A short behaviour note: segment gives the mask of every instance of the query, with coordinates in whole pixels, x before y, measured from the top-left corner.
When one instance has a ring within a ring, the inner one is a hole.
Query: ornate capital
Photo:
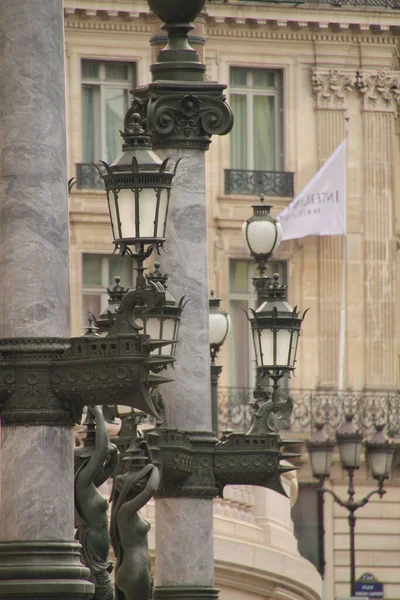
[[[348,93],[355,89],[356,81],[356,73],[353,71],[349,71],[334,69],[323,69],[317,68],[312,70],[311,74],[313,95],[316,97],[317,109],[346,110]]]
[[[363,107],[365,111],[391,112],[398,111],[400,107],[400,72],[390,72],[382,71],[368,72],[363,70],[357,73],[356,85],[363,98]]]
[[[196,83],[178,82],[174,83],[166,82],[154,82],[135,91],[134,103],[137,108],[141,108],[142,114],[146,121],[147,127],[153,132],[153,149],[164,148],[186,148],[207,150],[213,134],[224,135],[230,132],[233,126],[233,114],[223,93],[226,86],[215,83],[206,82]]]

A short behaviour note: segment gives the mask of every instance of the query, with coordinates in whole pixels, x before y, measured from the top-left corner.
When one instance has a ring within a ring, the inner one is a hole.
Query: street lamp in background
[[[213,297],[215,292],[211,291],[211,296],[209,299],[209,324],[210,346],[210,355],[211,363],[210,367],[211,383],[212,428],[213,432],[218,438],[218,382],[219,376],[222,371],[222,366],[216,365],[215,361],[218,354],[229,333],[230,327],[230,318],[227,312],[220,307],[221,299]]]
[[[346,422],[336,431],[336,440],[339,448],[340,460],[342,468],[347,471],[348,479],[348,500],[342,500],[331,490],[323,486],[324,480],[329,477],[335,444],[328,437],[321,424],[317,425],[317,430],[312,439],[307,442],[307,446],[310,458],[313,475],[320,482],[320,493],[329,493],[337,504],[346,509],[349,513],[348,517],[350,537],[350,595],[355,597],[355,527],[356,521],[355,512],[360,508],[366,505],[374,494],[378,494],[381,498],[387,492],[383,488],[384,481],[390,477],[394,448],[394,444],[388,441],[384,434],[382,425],[376,426],[376,432],[370,441],[365,442],[366,455],[370,471],[374,479],[378,480],[378,488],[368,493],[364,498],[357,502],[354,498],[355,493],[354,486],[354,473],[360,466],[363,437],[361,433],[355,430],[352,414],[346,416]]]
[[[284,412],[286,421],[289,417],[293,406],[289,397],[283,404],[280,399],[279,383],[282,378],[294,371],[299,337],[302,322],[307,311],[301,314],[287,302],[287,285],[280,283],[278,273],[271,277],[266,275],[267,261],[279,247],[282,239],[282,225],[270,215],[272,206],[264,204],[264,197],[261,195],[259,205],[253,205],[253,216],[245,221],[242,228],[243,235],[251,256],[255,259],[259,275],[253,278],[253,284],[256,291],[258,308],[251,311],[250,321],[257,369],[255,396],[256,402],[265,401],[269,402],[271,411],[278,413],[278,419],[284,418],[279,413]],[[276,429],[280,424],[270,421],[271,426]],[[268,390],[272,380],[272,393]]]

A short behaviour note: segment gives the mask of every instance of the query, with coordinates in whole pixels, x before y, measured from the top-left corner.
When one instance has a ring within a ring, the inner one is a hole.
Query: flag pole
[[[346,234],[344,234],[342,238],[342,253],[341,276],[340,308],[339,325],[338,354],[338,391],[340,402],[342,399],[342,395],[344,384],[345,343],[346,341],[346,274],[347,252]],[[345,136],[346,142],[345,153],[345,183],[344,188],[346,196],[345,199],[345,207],[347,203],[347,173],[348,155],[347,151],[348,135],[349,118],[345,117]],[[339,409],[341,413],[341,405]]]

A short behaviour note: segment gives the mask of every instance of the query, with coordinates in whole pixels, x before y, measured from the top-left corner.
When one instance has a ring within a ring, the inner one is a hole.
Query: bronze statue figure
[[[112,564],[108,559],[110,544],[107,510],[108,502],[96,488],[101,485],[113,474],[118,462],[118,452],[115,444],[109,444],[104,418],[99,406],[88,407],[88,417],[86,421],[88,429],[83,446],[75,448],[75,524],[77,529],[76,536],[82,546],[82,562],[90,569],[92,581],[95,585],[95,591],[94,600],[114,600],[114,591],[110,576]]]
[[[148,549],[148,533],[151,525],[137,513],[156,493],[159,483],[159,469],[151,463],[144,466],[138,471],[133,468],[115,478],[112,496],[112,510],[110,532],[112,545],[117,558],[115,581],[116,585],[116,600],[151,600],[153,588],[150,557]]]

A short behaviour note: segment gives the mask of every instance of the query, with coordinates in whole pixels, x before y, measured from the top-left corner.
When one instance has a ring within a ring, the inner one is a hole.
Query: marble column
[[[158,53],[157,60],[151,67],[153,82],[135,90],[135,110],[145,110],[148,128],[153,132],[153,148],[162,158],[181,159],[173,183],[165,246],[167,252],[160,260],[163,270],[169,274],[168,287],[174,297],[185,296],[188,301],[182,315],[174,369],[171,373],[174,382],[163,387],[162,394],[165,405],[165,426],[189,433],[191,443],[198,448],[213,448],[216,440],[212,432],[208,316],[207,230],[206,211],[205,160],[204,152],[208,149],[211,136],[229,133],[233,124],[232,112],[225,101],[224,85],[205,81],[205,67],[196,51],[188,45],[184,37],[192,31],[189,21],[194,21],[204,6],[204,0],[190,3],[182,0],[167,6],[162,0],[151,0],[149,4],[154,12],[167,23],[164,28],[168,35],[169,45]],[[215,599],[219,592],[214,587],[213,522],[213,502],[200,465],[197,483],[188,496],[183,490],[172,489],[156,500],[156,599],[167,598],[171,600]],[[204,457],[202,466],[206,472],[210,458]],[[179,26],[175,22],[177,13],[180,20]]]
[[[205,158],[203,150],[164,149],[156,152],[164,158],[168,156],[173,160],[181,159],[173,185],[167,231],[166,254],[162,256],[162,266],[164,271],[169,274],[168,287],[174,297],[184,296],[189,299],[182,316],[175,364],[171,376],[175,381],[163,387],[162,393],[166,408],[166,426],[183,430],[212,432],[208,318],[208,284],[207,261],[205,176]],[[174,586],[213,586],[213,500],[193,498],[164,498],[156,500],[156,586],[163,588]]]
[[[0,490],[0,598],[42,598],[53,599],[90,597],[94,587],[85,579],[89,572],[80,563],[78,545],[74,542],[73,497],[73,434],[66,410],[51,396],[48,364],[53,354],[62,350],[66,343],[62,338],[69,335],[68,211],[67,196],[63,26],[63,0],[36,2],[0,0],[1,59],[0,64],[0,234],[0,348],[2,361],[7,351],[11,361],[19,364],[15,375],[6,373],[1,381],[16,384],[10,402],[1,415]],[[26,361],[26,352],[30,355],[28,367]],[[23,353],[25,362],[18,363]]]

